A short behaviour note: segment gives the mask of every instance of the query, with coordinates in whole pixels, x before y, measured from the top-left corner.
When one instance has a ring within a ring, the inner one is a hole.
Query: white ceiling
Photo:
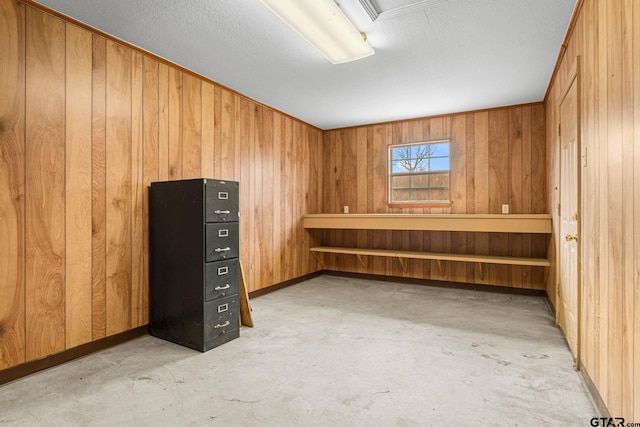
[[[355,62],[333,65],[256,0],[38,0],[44,5],[165,58],[256,100],[323,129],[458,112],[539,101],[544,97],[576,0],[368,0],[380,14],[374,22],[359,0],[338,0],[342,9],[360,31],[366,33],[376,55]]]

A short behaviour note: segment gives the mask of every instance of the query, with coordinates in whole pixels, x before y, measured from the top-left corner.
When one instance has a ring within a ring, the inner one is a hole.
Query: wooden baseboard
[[[66,362],[97,352],[147,334],[149,329],[148,324],[140,327],[84,344],[46,357],[9,368],[0,371],[0,385],[4,384]]]
[[[296,278],[283,282],[261,289],[256,290],[248,293],[250,299],[265,295],[270,293],[302,282],[321,275],[323,271],[318,271]]]
[[[425,279],[421,279],[398,276],[375,275],[365,273],[347,272],[328,270],[323,270],[322,273],[327,275],[374,280],[419,285],[478,291],[509,294],[546,297],[547,293],[543,290],[516,288],[479,284],[456,282],[440,281]]]
[[[584,385],[587,390],[594,405],[599,412],[598,417],[612,418],[598,390],[593,382],[590,377],[585,367],[581,361],[579,373]]]

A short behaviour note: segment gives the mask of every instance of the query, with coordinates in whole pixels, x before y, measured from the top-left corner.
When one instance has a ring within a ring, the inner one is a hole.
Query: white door
[[[558,311],[557,320],[563,330],[574,357],[577,363],[579,356],[578,320],[579,312],[579,302],[578,251],[579,239],[578,232],[579,208],[578,203],[579,191],[578,122],[578,112],[577,79],[575,78],[560,105],[560,144],[561,150],[560,169],[560,267],[560,283],[558,287],[557,303]]]

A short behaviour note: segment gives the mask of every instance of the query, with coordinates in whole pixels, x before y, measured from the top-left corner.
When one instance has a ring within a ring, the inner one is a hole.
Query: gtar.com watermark
[[[595,417],[590,420],[590,425],[594,427],[640,427],[640,422],[626,422],[625,418],[619,417],[613,418],[599,417]]]

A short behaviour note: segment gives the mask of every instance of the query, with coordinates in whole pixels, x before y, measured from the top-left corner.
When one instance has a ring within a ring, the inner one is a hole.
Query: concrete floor
[[[519,296],[323,276],[252,300],[255,329],[242,328],[240,338],[204,354],[147,336],[0,387],[0,425],[39,426],[216,426],[432,426],[586,426],[597,413],[585,391],[544,298]]]

